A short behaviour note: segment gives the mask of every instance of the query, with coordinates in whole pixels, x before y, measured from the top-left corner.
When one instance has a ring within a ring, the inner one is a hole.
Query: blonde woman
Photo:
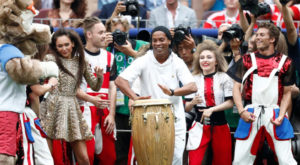
[[[189,99],[186,104],[185,110],[189,112],[192,108],[196,108],[197,116],[190,131],[187,148],[189,150],[189,164],[194,165],[201,165],[206,150],[210,143],[213,153],[213,157],[212,164],[215,165],[219,164],[230,165],[232,160],[231,151],[231,137],[229,127],[225,118],[224,110],[226,110],[233,107],[232,89],[233,83],[230,77],[225,72],[227,69],[227,64],[223,56],[218,51],[217,45],[210,41],[206,41],[197,47],[194,63],[194,71],[193,73],[198,89],[197,93],[187,96]]]

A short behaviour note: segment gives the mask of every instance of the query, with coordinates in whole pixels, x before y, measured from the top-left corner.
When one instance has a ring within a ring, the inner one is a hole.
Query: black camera
[[[187,36],[192,33],[189,31],[191,31],[190,27],[185,28],[184,26],[180,25],[178,27],[174,29],[174,35],[173,40],[176,45],[181,44],[179,43],[185,39],[185,36]]]
[[[241,7],[243,10],[247,10],[251,12],[256,17],[272,12],[271,11],[269,4],[268,4],[264,2],[258,2],[258,0],[239,0],[239,1],[241,5]]]
[[[113,38],[113,42],[118,44],[119,45],[125,45],[126,43],[127,37],[127,33],[123,32],[118,29],[116,30],[112,33]]]
[[[139,8],[138,0],[124,0],[124,3],[123,3],[126,7],[126,11],[125,11],[120,14],[125,15],[129,15],[133,17],[138,16],[138,12]]]
[[[242,41],[244,36],[244,33],[241,27],[237,24],[233,24],[232,26],[225,31],[224,30],[222,38],[225,42],[230,42],[232,39],[237,38],[241,40],[239,41]]]

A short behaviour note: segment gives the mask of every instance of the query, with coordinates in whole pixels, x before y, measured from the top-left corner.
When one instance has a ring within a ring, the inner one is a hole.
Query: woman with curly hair
[[[84,18],[86,14],[87,5],[85,0],[54,0],[53,3],[53,9],[49,11],[48,16],[49,19],[50,17],[50,25],[54,27],[70,27],[72,26],[72,22],[70,19]]]
[[[231,165],[232,162],[231,157],[231,137],[229,127],[226,120],[224,111],[233,107],[232,89],[233,85],[232,79],[225,73],[227,70],[227,64],[225,59],[218,50],[218,46],[213,42],[205,41],[198,45],[194,62],[194,69],[193,74],[198,88],[198,92],[185,97],[187,99],[185,110],[189,111],[193,108],[195,108],[197,115],[195,120],[189,132],[189,137],[187,146],[187,150],[189,150],[189,165],[199,165],[201,164],[207,149],[210,144],[213,154],[212,165],[222,164],[225,165]]]

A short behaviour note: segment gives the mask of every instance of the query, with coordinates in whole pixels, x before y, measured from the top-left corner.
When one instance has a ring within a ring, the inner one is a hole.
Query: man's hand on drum
[[[151,99],[151,96],[137,96],[133,98],[134,101],[137,100],[150,99]]]
[[[104,109],[110,106],[110,101],[108,100],[104,100],[100,97],[105,97],[105,96],[104,94],[100,94],[96,96],[93,96],[93,100],[92,98],[91,103],[95,105],[96,107],[100,109]]]
[[[249,112],[245,109],[240,113],[240,117],[246,122],[249,123],[250,122],[254,122],[256,118],[256,117],[253,113]]]
[[[129,109],[131,114],[133,113],[133,106],[132,108],[134,101],[135,100],[129,99],[128,104]]]
[[[111,134],[113,131],[115,127],[115,120],[114,115],[109,114],[105,119],[104,122],[104,127],[106,127],[106,128],[105,132],[108,134]]]

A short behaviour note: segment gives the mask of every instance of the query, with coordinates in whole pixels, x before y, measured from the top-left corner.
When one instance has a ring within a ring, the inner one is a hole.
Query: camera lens
[[[121,31],[118,29],[112,33],[113,38],[113,42],[117,43],[119,45],[124,45],[126,43],[127,35],[126,33]]]

